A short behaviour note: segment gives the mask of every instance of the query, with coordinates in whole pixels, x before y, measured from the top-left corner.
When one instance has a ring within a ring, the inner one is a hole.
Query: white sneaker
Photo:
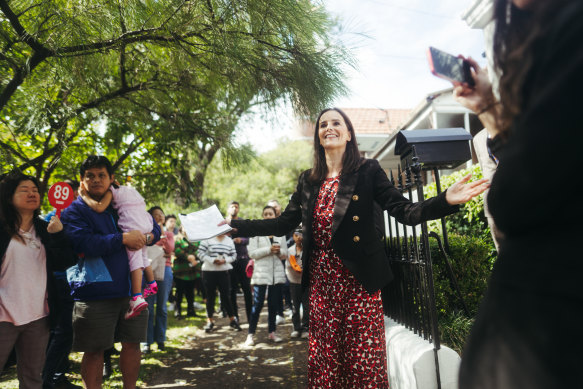
[[[129,319],[139,315],[140,313],[148,307],[148,303],[145,301],[141,295],[137,295],[137,296],[132,297],[129,303],[129,307],[128,310],[125,315],[125,319]]]
[[[306,331],[305,331],[301,333],[301,338],[303,339],[307,339],[309,337],[309,333]]]
[[[300,333],[299,331],[295,331],[295,329],[290,335],[291,338],[298,338],[300,337]]]
[[[277,315],[276,318],[276,325],[279,325],[285,323],[285,318],[283,316],[279,315]]]
[[[253,334],[248,334],[245,342],[244,343],[245,346],[250,347],[254,346],[255,345],[254,336]]]
[[[279,343],[283,341],[284,340],[275,333],[276,332],[270,332],[268,336],[271,341],[275,343]]]

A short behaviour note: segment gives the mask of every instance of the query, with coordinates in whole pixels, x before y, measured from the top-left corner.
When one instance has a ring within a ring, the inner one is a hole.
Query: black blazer
[[[53,272],[65,270],[68,267],[72,266],[76,263],[77,257],[74,253],[64,231],[53,234],[47,232],[48,222],[38,218],[34,218],[33,223],[37,236],[39,236],[46,252],[47,290],[48,294],[49,318],[50,327],[53,328],[57,323],[60,312],[60,305],[56,282]],[[1,268],[3,259],[11,239],[4,231],[0,230],[0,266]],[[35,280],[30,280],[33,285]]]
[[[410,225],[415,225],[427,220],[435,219],[456,212],[460,207],[448,205],[445,198],[445,192],[435,197],[419,203],[413,203],[402,195],[391,183],[376,160],[362,159],[358,171],[341,176],[334,207],[331,246],[344,264],[369,293],[373,293],[386,285],[393,277],[383,245],[375,228],[375,217],[378,217],[378,207],[374,207],[375,202],[400,222]],[[232,220],[231,224],[243,236],[283,235],[302,223],[304,252],[311,253],[312,247],[312,215],[320,184],[312,185],[308,180],[311,170],[302,173],[299,178],[297,188],[284,212],[277,219],[259,220]],[[306,288],[309,284],[309,274],[311,255],[305,256],[302,284]]]

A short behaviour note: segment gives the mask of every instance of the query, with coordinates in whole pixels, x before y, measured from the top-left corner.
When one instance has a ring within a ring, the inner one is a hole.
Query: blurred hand
[[[55,233],[59,232],[63,230],[63,226],[58,216],[52,216],[49,223],[47,227],[47,232],[51,233]]]
[[[81,180],[80,183],[79,190],[78,188],[79,193],[85,192],[84,193],[86,194],[88,191],[88,189],[86,185],[84,180]]]
[[[237,238],[239,237],[233,239],[233,240],[235,244],[240,244],[242,240],[240,239],[242,238]]]
[[[483,179],[468,183],[471,177],[470,173],[449,187],[446,192],[446,201],[451,205],[463,204],[470,200],[474,197],[484,192],[490,185],[488,179]]]
[[[471,87],[465,83],[460,85],[454,86],[453,95],[454,99],[463,106],[471,110],[476,114],[496,101],[492,91],[492,86],[489,79],[487,69],[479,66],[477,62],[470,57],[466,58],[460,55],[460,58],[464,59],[470,63],[472,76],[475,82],[475,86]]]
[[[231,220],[229,219],[224,219],[224,220],[218,223],[217,226],[222,226],[226,224],[230,226],[231,226]],[[235,229],[234,227],[231,232],[234,233],[238,232],[237,231],[236,227]]]
[[[187,256],[187,260],[189,261],[192,266],[196,266],[198,264],[198,260],[197,262],[195,255],[191,254]]]
[[[279,255],[280,251],[280,246],[278,245],[272,245],[270,250],[271,250],[272,255],[273,254],[275,254]]]
[[[226,261],[223,257],[219,257],[217,258],[212,262],[217,265],[221,265],[226,263]]]
[[[144,247],[146,243],[146,236],[137,230],[133,230],[122,234],[123,238],[122,243],[129,249],[134,251],[140,249]]]

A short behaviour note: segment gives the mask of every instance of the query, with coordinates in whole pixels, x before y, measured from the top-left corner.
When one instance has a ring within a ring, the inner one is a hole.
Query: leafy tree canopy
[[[206,168],[220,149],[224,158],[246,161],[251,155],[248,147],[238,148],[233,145],[232,136],[241,115],[257,104],[271,105],[284,98],[299,112],[310,115],[344,92],[342,80],[343,66],[351,63],[349,53],[334,42],[333,28],[336,24],[326,13],[322,5],[308,0],[262,0],[234,1],[225,0],[109,1],[96,2],[52,0],[11,2],[0,0],[0,161],[2,172],[18,169],[27,171],[40,179],[43,192],[51,182],[76,175],[77,166],[88,153],[104,154],[111,158],[120,177],[131,174],[147,199],[173,198],[185,206],[202,201]]]
[[[204,205],[216,203],[220,210],[225,214],[228,203],[233,200],[238,201],[241,209],[240,216],[244,218],[256,219],[261,217],[261,211],[269,200],[277,199],[283,208],[288,204],[288,200],[295,190],[300,173],[312,166],[312,142],[300,140],[293,141],[282,140],[275,149],[260,156],[247,165],[242,165],[236,168],[225,168],[224,162],[219,159],[215,160],[209,168],[207,178],[205,182],[205,192]]]

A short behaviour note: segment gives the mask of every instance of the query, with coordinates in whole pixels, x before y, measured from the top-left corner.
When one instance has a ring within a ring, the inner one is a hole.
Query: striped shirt
[[[198,249],[197,255],[203,263],[201,271],[226,271],[232,269],[231,263],[236,260],[236,252],[234,243],[230,237],[226,236],[220,241],[216,237],[207,240],[201,241],[200,245]],[[222,256],[226,260],[226,264],[218,265],[214,264],[214,260]]]

